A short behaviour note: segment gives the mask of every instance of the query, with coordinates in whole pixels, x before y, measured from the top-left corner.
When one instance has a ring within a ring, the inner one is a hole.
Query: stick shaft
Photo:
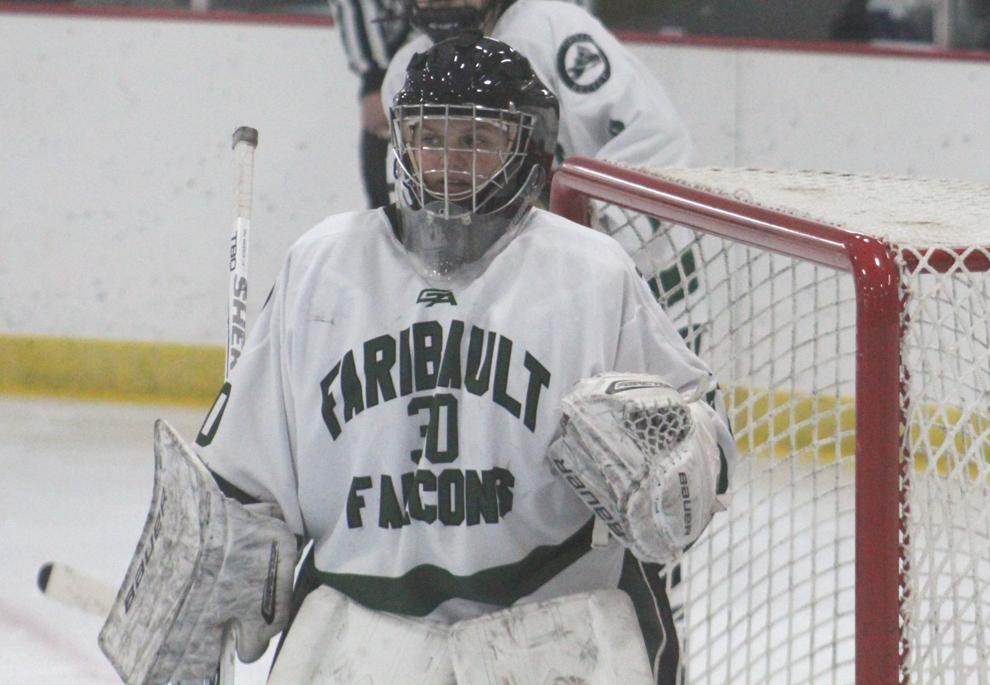
[[[62,563],[52,562],[44,565],[39,572],[38,583],[40,589],[47,596],[66,605],[80,609],[88,613],[105,618],[109,613],[116,596],[116,589],[103,582]]]
[[[235,217],[230,236],[226,358],[224,376],[226,380],[239,358],[247,332],[247,267],[253,185],[254,153],[258,138],[258,131],[250,127],[240,127],[233,134],[235,165]],[[45,595],[62,603],[104,618],[109,614],[116,597],[116,590],[111,586],[61,563],[52,562],[43,565],[39,572],[38,585]],[[217,671],[213,678],[202,681],[202,685],[234,685],[235,634],[228,628],[224,634],[224,643]],[[175,685],[193,685],[187,682]]]
[[[257,129],[243,126],[234,131],[233,144],[235,163],[235,216],[230,239],[227,321],[227,344],[224,377],[228,379],[241,354],[247,333],[248,253],[253,194],[254,154],[258,140]],[[220,661],[212,682],[216,685],[234,685],[236,635],[229,626],[224,632]]]
[[[247,267],[253,192],[254,154],[258,138],[257,131],[250,127],[240,127],[234,132],[233,141],[235,164],[235,217],[230,236],[228,268],[229,272],[227,312],[227,340],[224,375],[226,380],[236,364],[243,349],[247,328],[247,302],[248,288]]]

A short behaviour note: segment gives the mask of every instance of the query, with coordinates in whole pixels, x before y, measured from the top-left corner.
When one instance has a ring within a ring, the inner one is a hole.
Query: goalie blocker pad
[[[655,682],[631,598],[620,590],[603,590],[566,596],[542,602],[530,602],[450,625],[367,609],[326,585],[306,596],[273,667],[268,685],[407,685],[490,685],[494,683],[584,683],[588,685],[649,685]]]
[[[155,475],[151,506],[136,551],[99,637],[99,645],[127,685],[155,685],[172,681],[212,678],[220,660],[224,631],[229,626],[236,628],[238,656],[247,663],[262,656],[271,637],[281,631],[287,621],[297,549],[296,538],[276,514],[274,505],[251,505],[250,509],[222,495],[208,469],[167,423],[159,419],[155,424]]]

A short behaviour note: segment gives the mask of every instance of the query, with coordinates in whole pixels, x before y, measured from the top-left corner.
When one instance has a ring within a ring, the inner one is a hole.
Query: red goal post
[[[990,683],[990,275],[990,187],[972,183],[825,173],[722,169],[641,170],[575,157],[553,175],[551,210],[614,235],[626,248],[673,319],[712,366],[723,387],[743,458],[730,490],[734,502],[685,558],[682,633],[688,682],[923,683]]]

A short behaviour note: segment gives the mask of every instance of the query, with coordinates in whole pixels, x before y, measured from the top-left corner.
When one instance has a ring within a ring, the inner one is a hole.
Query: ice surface
[[[151,496],[153,471],[152,432],[154,418],[165,418],[188,440],[193,438],[207,410],[122,404],[0,397],[0,630],[0,682],[27,685],[91,685],[121,682],[96,645],[103,619],[57,603],[41,594],[36,585],[37,570],[47,561],[59,561],[115,585],[121,580],[139,537]],[[273,649],[256,664],[238,665],[236,685],[264,684]]]

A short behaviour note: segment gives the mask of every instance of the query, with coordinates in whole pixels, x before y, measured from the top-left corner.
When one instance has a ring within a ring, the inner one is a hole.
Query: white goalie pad
[[[281,630],[287,621],[294,567],[297,560],[296,539],[283,521],[275,516],[272,505],[260,505],[251,510],[222,495],[207,468],[165,421],[155,423],[155,479],[151,506],[137,549],[99,637],[99,645],[127,685],[155,685],[172,681],[212,678],[220,658],[224,629],[231,625],[236,631],[238,656],[244,661],[254,661],[262,655],[270,638]]]
[[[647,685],[654,682],[645,647],[630,598],[619,590],[605,590],[519,605],[451,626],[367,609],[326,585],[309,594],[296,617],[266,685],[405,685],[412,682],[420,685],[525,685],[578,682],[584,685]]]
[[[456,682],[448,650],[448,626],[440,624],[367,609],[330,587],[322,586],[307,595],[289,631],[268,680],[268,685],[403,685],[414,682],[418,685],[452,685]]]
[[[555,469],[613,534],[641,560],[660,563],[674,562],[701,533],[720,506],[715,496],[719,465],[719,451],[707,406],[695,398],[686,398],[654,375],[606,373],[579,382],[563,399],[561,429],[548,448],[547,457]]]
[[[452,626],[450,636],[451,650],[457,685],[532,685],[536,684],[627,685],[648,685],[655,683],[643,639],[630,597],[620,590],[600,590],[595,592],[571,595],[547,601],[524,604],[478,618],[460,622]]]

